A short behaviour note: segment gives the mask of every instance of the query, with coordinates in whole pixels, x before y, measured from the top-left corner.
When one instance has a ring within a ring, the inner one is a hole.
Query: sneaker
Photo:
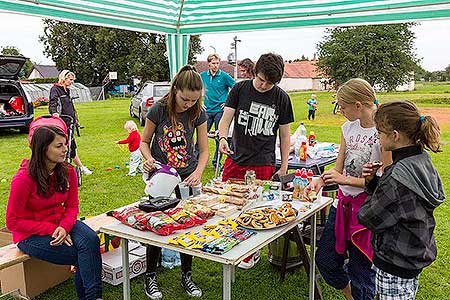
[[[242,262],[238,264],[238,267],[242,269],[248,269],[252,268],[259,262],[260,258],[260,252],[258,249],[258,251],[245,258]]]
[[[162,299],[162,294],[157,284],[157,276],[155,272],[151,272],[153,273],[147,273],[145,274],[145,278],[144,287],[145,293],[150,300],[157,300]]]
[[[189,296],[194,297],[201,297],[202,295],[202,290],[193,282],[192,277],[192,273],[193,272],[189,271],[185,273],[182,273],[182,279],[181,284]]]
[[[137,175],[135,174],[130,174],[128,173],[124,176],[129,176],[134,177]]]
[[[86,167],[87,166],[84,166],[80,167],[81,173],[84,175],[88,175],[86,176],[92,175],[93,172]]]

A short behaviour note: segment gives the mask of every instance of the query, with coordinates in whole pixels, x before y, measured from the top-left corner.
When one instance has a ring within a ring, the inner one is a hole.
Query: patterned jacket
[[[392,152],[394,161],[392,165],[385,168],[383,176],[372,180],[366,188],[366,192],[371,195],[361,207],[358,214],[358,219],[361,224],[372,230],[372,246],[374,250],[373,264],[380,269],[390,274],[404,278],[412,278],[418,275],[424,267],[428,266],[435,260],[437,253],[436,245],[433,233],[435,225],[433,211],[445,198],[439,176],[433,166],[429,155],[418,146],[410,146],[403,148],[397,149]]]

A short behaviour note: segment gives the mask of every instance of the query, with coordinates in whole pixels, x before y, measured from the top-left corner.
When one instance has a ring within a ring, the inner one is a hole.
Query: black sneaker
[[[181,284],[189,296],[194,297],[201,297],[202,295],[202,290],[193,282],[192,277],[192,273],[193,272],[189,271],[185,273],[182,273],[182,279]]]
[[[157,300],[162,299],[162,294],[157,284],[157,277],[155,272],[151,273],[146,273],[145,276],[144,289],[146,294],[150,300]]]

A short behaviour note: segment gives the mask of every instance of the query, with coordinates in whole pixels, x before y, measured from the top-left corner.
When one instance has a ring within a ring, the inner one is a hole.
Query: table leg
[[[223,267],[223,300],[231,300],[231,286],[233,274],[232,275],[234,267],[235,266],[231,265],[224,264]]]
[[[233,264],[231,270],[232,270],[232,274],[231,279],[233,284],[235,281],[235,267]]]
[[[310,219],[311,221],[311,225],[310,223],[311,229],[310,244],[311,248],[310,253],[310,268],[309,273],[310,271],[309,280],[309,300],[314,300],[315,284],[316,280],[315,273],[315,260],[316,238],[316,214],[313,214]]]
[[[123,299],[126,300],[131,300],[130,289],[130,283],[129,264],[128,243],[128,239],[126,239],[122,238],[122,256],[123,276]]]

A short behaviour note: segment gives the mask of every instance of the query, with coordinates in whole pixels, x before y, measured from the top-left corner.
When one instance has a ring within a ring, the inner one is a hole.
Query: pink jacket
[[[339,198],[336,214],[335,231],[336,243],[335,248],[338,253],[343,254],[345,253],[347,241],[351,241],[371,262],[373,257],[373,250],[371,244],[371,231],[359,223],[357,219],[358,212],[362,204],[364,203],[368,196],[365,192],[359,194],[353,197],[351,196],[344,196],[341,190],[339,188],[337,197]]]
[[[69,166],[69,190],[64,193],[56,192],[48,198],[44,198],[37,193],[37,185],[35,181],[27,172],[28,160],[23,160],[17,173],[12,179],[6,213],[6,226],[12,232],[13,242],[17,243],[33,235],[52,235],[55,230],[58,226],[62,227],[69,233],[76,222],[79,202],[78,197],[78,185],[77,176],[73,167]]]

